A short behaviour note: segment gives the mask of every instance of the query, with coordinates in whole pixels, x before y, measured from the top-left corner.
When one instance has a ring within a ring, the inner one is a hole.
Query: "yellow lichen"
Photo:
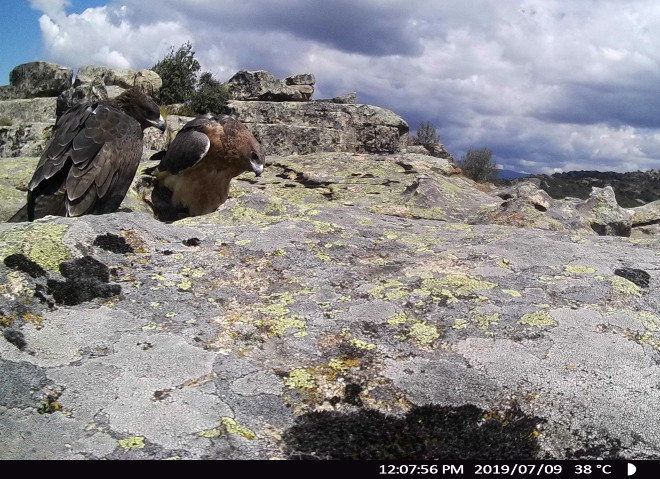
[[[596,270],[592,268],[588,267],[580,266],[573,266],[569,265],[564,268],[566,272],[574,274],[592,274],[596,272]]]
[[[521,297],[522,295],[519,291],[513,290],[503,289],[502,291],[505,293],[515,297]]]
[[[641,290],[639,286],[632,282],[622,277],[618,276],[612,276],[604,278],[610,281],[612,285],[612,289],[614,294],[620,296],[641,296]]]
[[[440,333],[435,325],[424,322],[417,322],[411,326],[408,334],[411,339],[416,342],[420,344],[425,346],[430,344],[436,339],[440,337]]]
[[[383,285],[376,287],[369,291],[370,294],[376,298],[383,299],[392,300],[401,299],[406,297],[410,294],[404,287],[403,283],[397,280],[390,279],[386,281]]]
[[[489,315],[484,313],[478,312],[473,312],[472,317],[473,321],[484,331],[488,329],[492,323],[496,323],[500,318],[500,314],[496,313]]]
[[[439,278],[431,278],[422,280],[422,291],[426,290],[434,295],[440,294],[446,296],[445,290],[450,290],[453,295],[461,297],[471,296],[475,291],[492,289],[498,284],[481,280],[470,276],[454,274]]]
[[[294,333],[294,337],[302,337],[307,336],[307,325],[302,316],[297,315],[293,316],[287,316],[271,319],[270,332],[275,335],[280,336],[284,336],[289,329],[294,329],[298,331]]]
[[[291,389],[312,389],[316,387],[316,383],[313,376],[309,370],[304,368],[290,371],[288,377],[284,379],[284,382],[287,387]]]
[[[538,312],[526,314],[522,316],[518,323],[522,324],[526,324],[532,326],[540,327],[547,326],[555,326],[558,324],[554,318],[546,311],[538,311]]]
[[[250,440],[255,439],[256,435],[253,431],[237,423],[233,418],[227,417],[223,417],[221,421],[227,432],[231,434],[235,434],[240,435]]]
[[[369,343],[363,340],[355,338],[350,339],[350,344],[355,347],[359,349],[368,350],[372,350],[376,349],[377,346],[375,344]]]
[[[660,331],[660,318],[659,318],[653,314],[646,312],[638,312],[637,315],[640,320],[644,326],[645,329],[650,332],[656,332]]]
[[[387,323],[391,325],[398,325],[413,322],[417,321],[415,319],[410,317],[404,313],[399,313],[394,316],[388,319]]]
[[[463,319],[456,319],[452,327],[454,329],[463,329],[467,327],[469,323],[467,320]]]
[[[125,439],[119,440],[118,441],[119,446],[125,449],[141,449],[145,447],[144,437],[140,436],[132,436],[134,437],[129,437]]]
[[[47,270],[58,272],[60,263],[72,257],[69,250],[62,240],[69,226],[49,223],[33,223],[27,226],[16,226],[0,234],[0,260],[14,253],[21,253]]]

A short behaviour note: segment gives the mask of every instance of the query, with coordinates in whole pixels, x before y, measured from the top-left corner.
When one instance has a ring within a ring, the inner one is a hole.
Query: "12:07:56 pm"
[[[388,464],[388,465],[379,465],[379,473],[383,475],[410,475],[414,474],[418,475],[433,474],[438,474],[439,470],[439,466],[436,464],[431,465],[423,464]]]

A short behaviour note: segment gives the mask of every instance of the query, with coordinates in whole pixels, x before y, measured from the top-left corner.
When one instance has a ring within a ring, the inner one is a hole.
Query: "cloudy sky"
[[[660,3],[656,0],[465,0],[459,1],[415,0],[0,0],[0,30],[2,37],[0,84],[8,84],[8,72],[17,64],[40,59],[73,67],[95,64],[119,68],[149,68],[170,50],[190,40],[203,67],[224,82],[239,69],[268,70],[279,77],[305,72],[316,74],[316,100],[356,91],[359,101],[395,110],[415,130],[423,120],[436,126],[441,141],[457,159],[469,149],[485,147],[494,152],[494,160],[508,169],[532,173],[589,169],[624,171],[660,168]]]

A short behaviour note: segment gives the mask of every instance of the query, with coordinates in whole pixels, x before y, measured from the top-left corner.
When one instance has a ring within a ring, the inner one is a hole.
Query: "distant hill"
[[[654,169],[643,172],[639,171],[622,173],[594,171],[574,171],[549,175],[530,175],[526,179],[532,178],[538,180],[540,187],[546,191],[551,197],[558,199],[569,197],[584,199],[588,198],[593,187],[603,187],[608,185],[612,186],[619,204],[623,207],[635,207],[660,199],[660,170]],[[502,177],[497,184],[508,185],[514,184],[524,179],[520,178],[509,179]]]
[[[529,176],[529,174],[517,172],[518,171],[504,169],[500,169],[499,171],[498,169],[498,178],[501,179],[513,179],[525,177]]]

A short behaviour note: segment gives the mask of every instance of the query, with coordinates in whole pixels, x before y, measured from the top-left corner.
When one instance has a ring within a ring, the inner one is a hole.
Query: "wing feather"
[[[51,211],[65,211],[69,216],[112,211],[119,206],[137,169],[142,151],[142,128],[136,120],[107,104],[84,104],[73,108],[59,119],[53,138],[42,156],[29,186],[33,205],[40,194],[52,194],[60,189],[66,190],[66,194],[52,196],[51,201],[62,203],[62,206],[52,206]],[[120,187],[121,191],[112,192],[113,187]]]
[[[210,115],[202,115],[192,120],[185,125],[173,140],[168,149],[162,157],[159,167],[159,171],[167,171],[174,174],[191,167],[198,163],[208,152],[211,145],[211,141],[205,132],[209,126],[218,124]]]

